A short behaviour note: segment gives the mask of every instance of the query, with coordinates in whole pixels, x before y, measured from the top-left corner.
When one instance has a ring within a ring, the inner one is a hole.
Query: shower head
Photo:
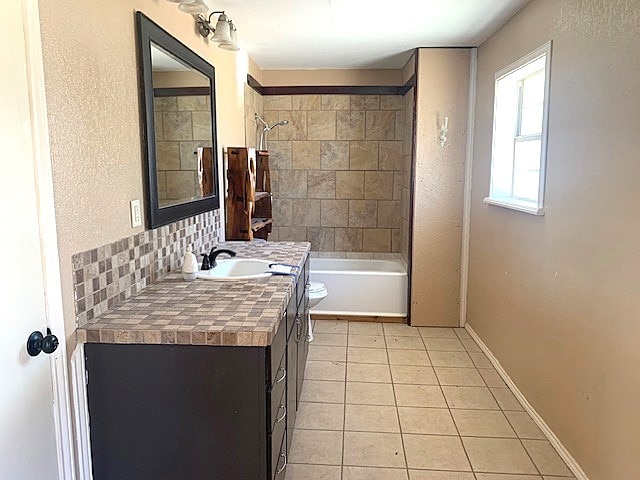
[[[288,124],[289,123],[288,120],[283,120],[281,121],[276,123],[270,126],[269,127],[270,130],[278,126],[283,126]]]

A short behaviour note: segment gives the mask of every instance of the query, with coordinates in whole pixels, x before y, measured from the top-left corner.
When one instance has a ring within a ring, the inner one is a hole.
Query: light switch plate
[[[131,224],[133,228],[138,227],[142,225],[142,217],[140,201],[141,200],[137,199],[130,202],[131,218]]]

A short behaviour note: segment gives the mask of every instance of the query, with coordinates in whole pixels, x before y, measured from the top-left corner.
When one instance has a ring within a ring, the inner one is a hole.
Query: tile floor
[[[353,322],[316,321],[314,327],[315,339],[310,348],[303,391],[287,471],[287,480],[565,480],[574,477],[543,434],[522,407],[477,345],[464,329],[420,327],[414,328],[405,325]]]

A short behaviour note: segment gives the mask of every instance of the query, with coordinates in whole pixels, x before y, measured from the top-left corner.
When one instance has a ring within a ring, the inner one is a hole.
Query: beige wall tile
[[[311,244],[311,250],[316,251],[331,251],[335,250],[335,232],[333,228],[312,226],[307,228],[307,236],[308,240]]]
[[[292,95],[292,110],[321,110],[321,95]]]
[[[349,170],[349,141],[323,141],[321,144],[321,168],[324,170]]]
[[[373,200],[349,200],[349,227],[375,228],[377,225],[377,202]]]
[[[292,169],[292,141],[269,141],[268,145],[270,169],[276,169],[280,170],[285,169]]]
[[[392,229],[392,253],[401,253],[402,249],[403,241],[402,236],[401,229]]]
[[[370,199],[389,200],[393,199],[393,183],[394,177],[393,172],[383,171],[367,171],[365,174],[365,199]]]
[[[198,147],[204,146],[204,144],[209,142],[195,141],[184,141],[180,143],[180,170],[189,170],[196,171],[197,169],[198,158],[196,152]]]
[[[400,170],[402,167],[402,141],[381,141],[379,144],[379,166],[380,170]]]
[[[193,139],[196,140],[211,141],[212,137],[212,133],[211,116],[209,112],[205,111],[192,111],[193,135]]]
[[[363,95],[351,95],[350,100],[350,109],[353,110],[358,110],[360,111],[365,110],[365,96]]]
[[[263,100],[264,110],[292,110],[292,97],[288,95],[264,95]]]
[[[306,227],[294,226],[291,227],[287,226],[278,227],[278,241],[288,241],[301,242],[306,241]]]
[[[364,97],[364,104],[365,110],[369,111],[370,110],[378,110],[380,109],[380,105],[381,97],[378,95],[367,95],[365,96]]]
[[[193,138],[192,117],[191,112],[163,112],[163,136],[164,140],[171,141],[192,140]]]
[[[321,103],[322,105],[322,110],[349,110],[350,106],[350,99],[349,95],[322,95]]]
[[[180,111],[202,111],[210,113],[209,106],[209,96],[199,95],[192,95],[184,96],[177,96],[177,109]]]
[[[392,111],[366,111],[366,140],[395,140],[395,124],[396,114]]]
[[[178,107],[177,106],[177,97],[173,96],[167,97],[154,97],[154,111],[164,112],[173,111],[177,111]]]
[[[378,170],[378,142],[372,141],[354,141],[350,142],[349,155],[349,168],[352,170]]]
[[[399,95],[384,95],[380,97],[380,110],[403,110],[404,106],[404,101],[403,96]]]
[[[335,190],[336,198],[345,199],[362,199],[364,196],[364,172],[360,171],[336,171],[336,181]]]
[[[307,194],[307,172],[304,170],[282,170],[278,172],[277,180],[278,188],[278,196],[281,198],[306,198]]]
[[[195,174],[191,171],[169,171],[165,173],[166,179],[167,199],[181,199],[194,197],[195,191]]]
[[[413,132],[411,128],[407,128],[406,116],[404,112],[396,112],[395,123],[395,139],[399,141],[403,141],[403,153],[405,153],[405,147],[408,153],[410,152],[412,147],[412,134]],[[409,125],[412,125],[412,121]]]
[[[391,252],[391,229],[363,229],[363,250],[367,252]]]
[[[293,225],[298,226],[315,226],[320,224],[320,200],[316,200],[298,199],[292,203],[292,215]]]
[[[336,198],[336,173],[342,173],[342,172],[315,170],[310,170],[307,175],[308,189],[308,193],[307,191],[308,198],[327,199],[331,199]]]
[[[163,117],[162,112],[156,111],[154,114],[154,129],[156,140],[156,141],[160,141],[164,140]]]
[[[162,200],[167,199],[166,181],[166,177],[165,172],[160,172],[159,170],[158,175],[158,194],[160,199]]]
[[[179,142],[171,142],[157,141],[156,144],[157,166],[158,170],[180,170],[180,159]]]
[[[321,226],[326,227],[348,227],[349,209],[349,204],[347,200],[321,200]]]
[[[365,140],[365,112],[361,111],[339,111],[337,114],[337,140]]]
[[[294,169],[305,170],[320,170],[320,142],[314,141],[294,141],[292,144],[293,153],[292,162]]]
[[[272,209],[273,221],[275,225],[280,226],[292,226],[292,200],[288,199],[273,198],[272,203]]]
[[[378,201],[378,215],[377,226],[380,228],[398,228],[400,225],[400,203],[397,201]]]
[[[335,247],[337,251],[354,252],[358,252],[362,251],[362,246],[363,236],[362,229],[354,228],[335,228]]]
[[[289,123],[286,125],[277,127],[268,134],[270,139],[275,139],[272,133],[277,132],[279,140],[307,140],[307,111],[279,111],[277,121],[287,120]]]
[[[308,140],[336,140],[336,112],[332,111],[308,111]]]

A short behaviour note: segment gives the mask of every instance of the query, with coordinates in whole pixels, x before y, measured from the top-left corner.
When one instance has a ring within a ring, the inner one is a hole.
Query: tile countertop
[[[295,285],[292,277],[274,276],[255,280],[222,282],[198,279],[192,282],[184,282],[180,272],[172,272],[162,279],[105,313],[80,325],[76,331],[78,343],[158,344],[224,345],[235,346],[266,346],[270,345],[280,325],[280,320],[294,291]],[[310,244],[306,242],[222,242],[217,247],[231,249],[237,253],[236,258],[256,258],[303,266],[310,249]]]

